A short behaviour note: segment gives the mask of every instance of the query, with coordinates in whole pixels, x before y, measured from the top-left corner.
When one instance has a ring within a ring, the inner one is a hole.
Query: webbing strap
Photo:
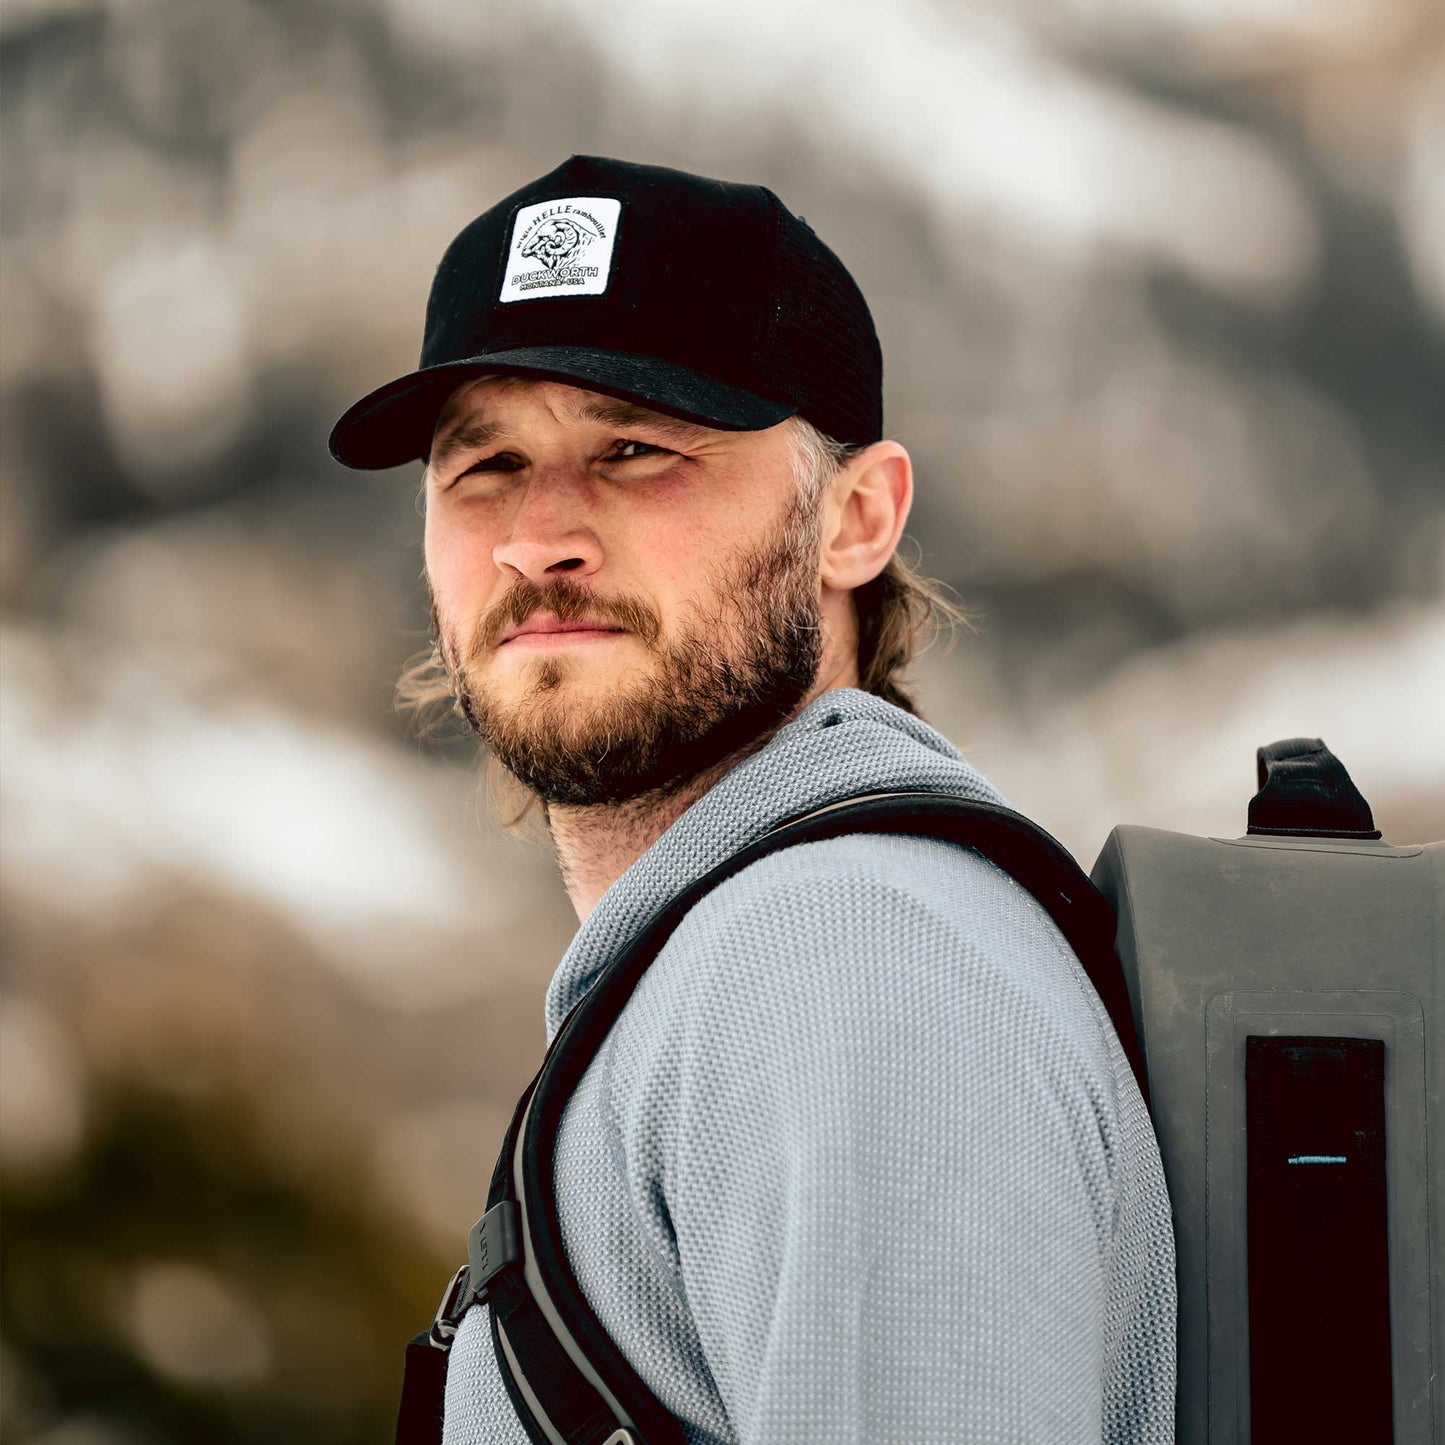
[[[1394,1439],[1386,1160],[1385,1041],[1369,1037],[1248,1035],[1246,1041],[1247,1246],[1251,1439],[1258,1442],[1341,1440],[1356,1445],[1387,1445]]]
[[[562,1114],[579,1081],[642,976],[692,907],[707,893],[757,860],[784,847],[860,832],[936,837],[978,850],[1028,889],[1057,924],[1102,998],[1147,1103],[1147,1079],[1124,979],[1113,948],[1115,921],[1111,907],[1060,844],[1030,821],[1004,807],[937,794],[890,793],[848,799],[780,824],[683,890],[612,960],[562,1022],[532,1083],[516,1108],[492,1177],[488,1210],[511,1198],[518,1204],[520,1257],[486,1285],[498,1367],[520,1421],[536,1445],[683,1445],[682,1429],[626,1359],[596,1317],[566,1259],[555,1195],[555,1150]]]
[[[409,1341],[406,1350],[402,1394],[399,1408],[396,1435],[397,1445],[441,1445],[448,1354],[434,1346],[428,1334],[423,1333]]]
[[[495,1348],[507,1363],[502,1373],[515,1407],[520,1403],[530,1420],[529,1434],[552,1445],[598,1445],[617,1427],[613,1413],[597,1391],[582,1377],[522,1279],[514,1271],[497,1280],[489,1295]],[[496,1333],[501,1330],[506,1346]]]

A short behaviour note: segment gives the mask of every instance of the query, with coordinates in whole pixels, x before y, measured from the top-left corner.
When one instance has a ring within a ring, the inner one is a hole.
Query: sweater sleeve
[[[788,864],[735,880],[697,911],[677,940],[695,987],[680,1022],[678,1092],[660,1148],[680,1282],[717,1389],[742,1445],[878,1441],[1086,1445],[1100,1440],[1103,1313],[1113,1214],[1110,1101],[1099,1028],[1060,935],[1015,882],[972,853],[957,874],[978,907],[939,907],[904,880],[816,867],[796,848]]]

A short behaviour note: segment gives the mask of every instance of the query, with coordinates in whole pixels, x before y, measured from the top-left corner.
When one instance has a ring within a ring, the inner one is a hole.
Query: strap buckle
[[[471,1303],[471,1290],[469,1280],[469,1266],[462,1266],[452,1277],[444,1292],[428,1333],[428,1343],[445,1353],[450,1349],[462,1316]]]
[[[517,1206],[515,1200],[503,1199],[484,1214],[472,1227],[468,1234],[468,1267],[471,1295],[468,1302],[485,1302],[487,1295],[487,1286],[504,1268],[520,1260],[517,1224]]]
[[[428,1343],[444,1352],[449,1351],[462,1318],[473,1303],[484,1303],[487,1298],[487,1284],[504,1268],[520,1259],[517,1238],[515,1201],[503,1200],[475,1223],[468,1235],[468,1262],[450,1278],[427,1335]]]

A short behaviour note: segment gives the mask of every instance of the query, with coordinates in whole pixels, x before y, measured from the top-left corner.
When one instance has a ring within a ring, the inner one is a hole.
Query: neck
[[[621,804],[580,807],[549,807],[548,820],[564,886],[580,922],[584,921],[610,887],[689,807],[713,787],[735,765],[766,740],[762,739],[664,795],[648,794]]]
[[[622,804],[579,807],[550,806],[547,817],[564,886],[580,922],[584,922],[608,888],[695,802],[703,796],[735,766],[759,749],[790,719],[786,719],[775,728],[754,739],[716,765],[664,794],[647,794]],[[830,639],[816,682],[791,715],[796,717],[823,693],[839,687],[858,686],[855,631],[847,631],[841,644]]]

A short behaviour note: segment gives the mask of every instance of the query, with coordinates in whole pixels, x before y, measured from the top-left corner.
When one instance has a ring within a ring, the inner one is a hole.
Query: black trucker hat
[[[724,430],[763,430],[796,413],[837,441],[866,445],[882,437],[881,353],[870,313],[857,285],[837,257],[767,189],[599,157],[576,156],[484,212],[456,237],[441,260],[430,292],[419,368],[369,393],[343,414],[330,435],[330,452],[342,464],[361,469],[384,469],[427,456],[437,416],[451,392],[471,376],[493,373],[556,379]]]

